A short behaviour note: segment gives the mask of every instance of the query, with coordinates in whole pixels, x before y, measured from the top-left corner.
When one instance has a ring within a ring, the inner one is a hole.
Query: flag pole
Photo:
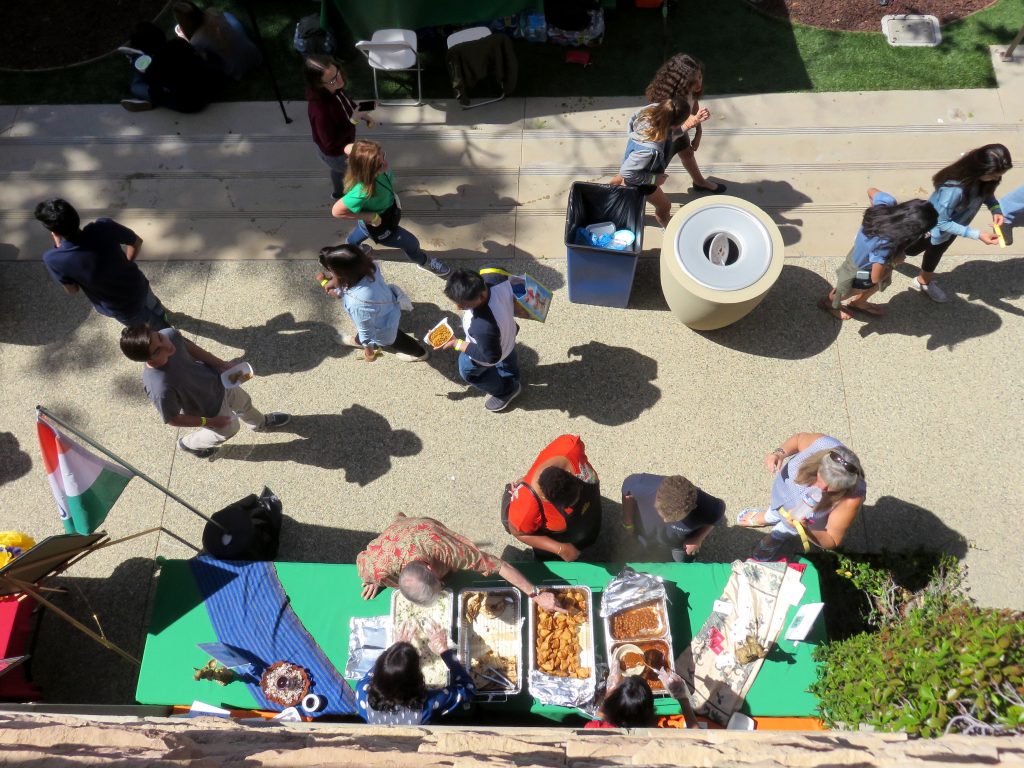
[[[41,415],[47,419],[64,428],[87,443],[92,447],[99,451],[186,508],[210,524],[214,525],[226,533],[230,533],[225,527],[205,514],[170,490],[110,451],[82,432],[61,419],[41,405],[36,405],[37,417]]]

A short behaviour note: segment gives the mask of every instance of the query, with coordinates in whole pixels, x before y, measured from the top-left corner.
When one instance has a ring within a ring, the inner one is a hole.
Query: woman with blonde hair
[[[747,527],[773,526],[771,532],[763,538],[751,555],[752,559],[764,561],[776,560],[786,550],[799,541],[807,552],[812,544],[827,549],[835,549],[841,545],[850,526],[858,514],[866,495],[865,475],[859,457],[835,438],[821,433],[797,433],[764,457],[765,466],[774,477],[769,509],[743,509],[738,518],[738,524]]]
[[[344,179],[343,196],[333,204],[332,213],[333,217],[354,220],[357,224],[346,240],[349,245],[358,246],[370,237],[376,244],[399,248],[421,269],[441,278],[446,278],[451,272],[451,267],[435,258],[430,258],[421,248],[418,239],[407,230],[400,226],[401,210],[394,187],[394,181],[383,150],[377,142],[357,140],[345,148],[348,164]]]

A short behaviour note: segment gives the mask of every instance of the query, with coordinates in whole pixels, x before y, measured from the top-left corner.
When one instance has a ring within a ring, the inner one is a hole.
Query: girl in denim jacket
[[[1011,154],[1003,144],[989,144],[973,150],[965,154],[957,161],[938,172],[933,178],[935,190],[928,200],[938,213],[938,223],[930,232],[905,250],[909,256],[924,252],[920,275],[911,283],[912,288],[925,294],[934,301],[941,303],[948,301],[947,295],[933,279],[934,272],[942,256],[957,236],[972,238],[988,245],[998,244],[998,238],[994,233],[982,232],[969,226],[983,203],[993,213],[993,225],[1001,226],[1004,220],[999,203],[994,194],[1002,177],[1012,166]]]

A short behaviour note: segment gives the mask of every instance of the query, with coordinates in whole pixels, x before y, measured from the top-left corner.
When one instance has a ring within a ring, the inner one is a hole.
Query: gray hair
[[[409,601],[422,606],[428,606],[437,601],[442,589],[442,582],[429,568],[426,563],[419,561],[413,561],[406,565],[400,573],[398,581],[400,591]]]
[[[827,484],[829,488],[835,491],[846,491],[856,486],[864,475],[863,469],[860,461],[856,454],[844,446],[838,446],[822,453],[818,469],[818,473]],[[837,461],[829,454],[834,454],[840,457],[843,461]]]

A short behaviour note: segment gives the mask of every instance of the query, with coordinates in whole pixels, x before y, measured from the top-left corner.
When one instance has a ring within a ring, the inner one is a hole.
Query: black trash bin
[[[637,188],[618,185],[574,182],[569,192],[564,239],[567,249],[568,295],[571,302],[603,306],[625,308],[628,304],[638,256],[642,250],[645,197]],[[588,225],[611,221],[617,230],[627,229],[635,233],[634,243],[623,251],[577,244],[577,230]]]

